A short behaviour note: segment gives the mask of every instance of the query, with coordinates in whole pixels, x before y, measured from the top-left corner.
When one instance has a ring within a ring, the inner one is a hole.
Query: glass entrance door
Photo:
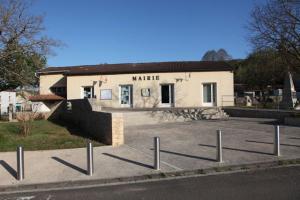
[[[204,84],[203,85],[203,106],[212,107],[212,106],[216,106],[216,83],[206,83]]]
[[[161,85],[161,104],[164,108],[165,105],[165,107],[169,107],[174,106],[174,85],[172,84],[165,84]]]
[[[132,85],[121,85],[120,88],[120,102],[121,106],[127,107],[131,107],[132,105]]]

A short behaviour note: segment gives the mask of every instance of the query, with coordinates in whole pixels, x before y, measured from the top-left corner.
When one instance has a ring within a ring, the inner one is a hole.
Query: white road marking
[[[51,200],[52,196],[53,195],[47,195],[49,196],[45,199],[47,200]]]
[[[35,198],[35,196],[26,196],[22,197],[17,197],[16,200],[30,200]]]

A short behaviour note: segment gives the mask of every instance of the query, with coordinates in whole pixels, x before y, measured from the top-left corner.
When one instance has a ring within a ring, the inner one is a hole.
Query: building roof
[[[13,92],[17,92],[14,90],[4,90],[0,91],[1,92],[8,92],[12,93]]]
[[[136,63],[114,64],[110,64],[88,65],[77,66],[61,67],[50,67],[40,70],[38,74],[55,74],[78,75],[106,74],[121,74],[144,73],[159,73],[159,72],[163,73],[170,72],[192,72],[215,71],[232,71],[233,69],[228,63],[220,61],[181,61],[179,62],[165,62],[143,63]]]
[[[62,100],[66,99],[62,97],[57,95],[51,94],[47,94],[45,95],[38,95],[30,96],[29,99],[31,101],[56,101]]]

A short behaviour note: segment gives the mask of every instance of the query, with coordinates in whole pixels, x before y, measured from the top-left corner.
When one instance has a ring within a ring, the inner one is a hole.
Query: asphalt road
[[[204,199],[236,200],[234,199],[253,200],[259,199],[264,200],[289,200],[293,199],[300,200],[300,166],[288,167],[254,171],[225,174],[197,177],[138,183],[109,186],[102,186],[89,188],[61,190],[18,194],[0,195],[0,199],[11,200],[16,199],[20,200],[43,199],[47,200],[62,199],[81,199],[85,200],[96,199],[106,199],[104,200],[119,199],[128,200],[141,199],[145,200],[150,199],[163,199],[165,200],[186,199],[184,200],[195,199],[199,200]]]

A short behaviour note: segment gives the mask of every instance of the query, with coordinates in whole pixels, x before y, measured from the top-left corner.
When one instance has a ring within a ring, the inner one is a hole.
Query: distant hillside
[[[232,56],[228,54],[226,50],[221,48],[221,49],[217,50],[219,51],[211,50],[207,51],[203,56],[201,60],[204,61],[225,61],[232,60]]]

